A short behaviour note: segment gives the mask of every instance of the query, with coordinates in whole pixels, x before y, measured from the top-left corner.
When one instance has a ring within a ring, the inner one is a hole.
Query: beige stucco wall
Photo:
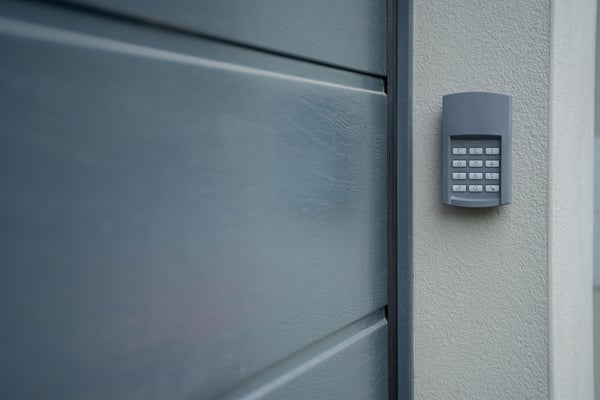
[[[594,342],[595,340],[594,347],[594,378],[595,386],[598,390],[595,391],[595,399],[600,400],[600,353],[598,350],[598,346],[600,346],[600,341],[598,337],[598,333],[600,332],[600,287],[594,287]]]
[[[581,399],[593,397],[593,236],[594,99],[596,6],[596,1],[581,0],[577,1],[562,0],[552,2],[551,69],[551,103],[549,196],[550,214],[549,238],[550,350],[550,374],[551,394],[554,399]]]
[[[597,12],[596,35],[596,53],[595,118],[595,132],[594,187],[594,367],[595,399],[600,400],[600,60],[600,27],[599,29],[600,20],[598,16],[600,13],[600,6]]]
[[[414,0],[414,67],[413,76],[414,132],[414,387],[416,399],[592,399],[592,281],[591,230],[592,224],[593,72],[595,1],[541,0],[469,0],[441,1]],[[513,202],[505,207],[486,209],[463,209],[442,205],[440,198],[441,97],[445,94],[473,90],[484,90],[513,93]]]

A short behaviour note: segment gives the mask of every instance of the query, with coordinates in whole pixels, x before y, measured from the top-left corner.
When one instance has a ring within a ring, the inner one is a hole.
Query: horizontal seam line
[[[188,55],[141,45],[124,42],[61,29],[27,22],[0,17],[0,32],[9,35],[49,42],[55,42],[87,48],[92,48],[117,53],[184,64],[200,66],[213,69],[218,69],[270,78],[317,85],[346,90],[385,96],[384,92],[344,85],[281,73],[263,70],[258,68],[245,66]]]
[[[180,26],[168,23],[148,17],[139,17],[123,12],[101,8],[93,5],[69,3],[64,0],[59,0],[58,2],[49,4],[52,6],[72,10],[78,12],[86,12],[98,16],[124,21],[135,24],[159,29],[192,37],[200,38],[223,44],[233,46],[242,49],[254,51],[269,55],[312,64],[318,66],[359,75],[375,79],[383,80],[388,75],[375,72],[371,72],[312,58],[285,52],[238,41]],[[31,0],[31,2],[48,4],[41,0]]]
[[[247,400],[257,400],[299,377],[304,373],[366,337],[387,324],[382,306],[355,321],[315,341],[255,373],[246,379],[223,391],[211,397],[211,400],[226,398],[241,391],[250,386],[250,390],[242,399]],[[331,344],[326,349],[291,366],[285,365],[313,349],[326,345]],[[255,388],[251,387],[251,385],[262,377],[279,369],[283,370],[265,384]],[[357,331],[352,329],[362,322],[374,319],[367,326]],[[375,317],[380,314],[379,318]]]

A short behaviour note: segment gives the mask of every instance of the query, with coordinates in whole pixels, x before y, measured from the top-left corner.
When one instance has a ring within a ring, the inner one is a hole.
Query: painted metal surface
[[[302,76],[211,58],[211,53],[197,55],[4,17],[0,21],[0,47],[6,56],[0,64],[0,222],[0,245],[1,395],[7,398],[208,398],[241,390],[262,395],[254,398],[278,398],[276,393],[290,393],[291,398],[306,398],[307,393],[320,393],[333,399],[349,387],[362,386],[353,398],[386,398],[387,393],[387,330],[382,308],[387,303],[386,282],[386,95],[373,89],[330,82],[311,69]],[[261,374],[272,374],[271,391],[255,391]],[[308,361],[310,366],[279,386],[273,384]],[[287,365],[286,371],[273,372],[276,365]]]
[[[388,42],[388,63],[390,73],[388,79],[389,96],[388,120],[390,136],[390,152],[393,158],[389,176],[390,181],[388,197],[390,205],[390,220],[395,220],[395,224],[390,223],[388,236],[390,245],[388,249],[389,255],[388,280],[389,324],[390,339],[388,349],[390,358],[389,385],[389,399],[411,400],[414,398],[413,345],[413,212],[413,180],[412,176],[413,162],[412,106],[413,24],[413,0],[389,1]]]
[[[336,0],[332,1],[308,0],[261,0],[257,1],[235,0],[219,0],[207,1],[183,0],[140,2],[136,0],[72,0],[67,3],[81,4],[182,29],[284,54],[383,76],[386,72],[386,0]]]

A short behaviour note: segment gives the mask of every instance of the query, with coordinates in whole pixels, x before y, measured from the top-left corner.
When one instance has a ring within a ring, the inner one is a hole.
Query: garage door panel
[[[0,236],[5,244],[0,249],[0,306],[4,329],[2,371],[11,371],[9,380],[1,384],[12,397],[41,394],[69,398],[184,398],[193,393],[201,398],[215,394],[386,305],[386,98],[382,93],[277,74],[202,57],[177,57],[140,46],[130,47],[79,36],[23,37],[13,30],[0,36],[0,46],[6,56],[0,66],[0,161],[1,165]]]
[[[266,400],[277,399],[296,400],[325,398],[329,400],[364,399],[387,399],[387,327],[387,322],[383,317],[383,312],[379,310],[329,336],[305,350],[260,373],[250,381],[243,383],[224,393],[220,398],[226,400],[241,398]]]
[[[333,1],[307,0],[302,1],[288,0],[262,0],[258,1],[230,0],[197,1],[193,0],[159,0],[141,3],[135,0],[72,0],[65,2],[89,6],[186,30],[258,48],[344,67],[382,76],[386,74],[386,56],[387,2],[382,0],[337,0]]]

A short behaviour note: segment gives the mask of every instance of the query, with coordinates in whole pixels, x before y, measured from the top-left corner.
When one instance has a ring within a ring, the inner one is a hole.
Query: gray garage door
[[[0,398],[11,399],[386,399],[388,392],[388,326],[384,311],[387,301],[387,192],[386,1],[263,0],[191,1],[84,0],[64,3],[0,2]]]

